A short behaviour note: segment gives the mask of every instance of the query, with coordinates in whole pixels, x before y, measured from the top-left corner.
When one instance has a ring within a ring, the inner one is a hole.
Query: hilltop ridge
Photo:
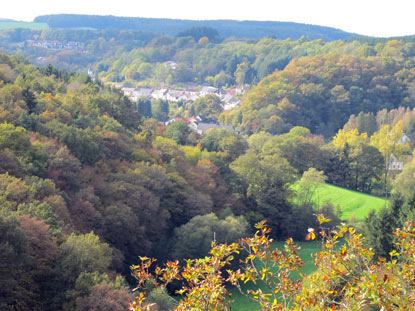
[[[342,40],[359,35],[329,27],[291,22],[265,21],[252,21],[246,20],[242,21],[232,20],[188,20],[161,18],[126,17],[110,16],[88,15],[72,14],[56,14],[52,15],[43,15],[35,18],[33,22],[46,23],[52,28],[77,28],[114,29],[139,30],[169,35],[176,35],[180,32],[192,27],[212,27],[217,29],[222,37],[226,37],[233,36],[242,38],[260,38],[268,36],[272,36],[278,39],[287,39],[285,38],[297,39],[303,36],[307,36],[311,39],[322,39],[327,41]]]

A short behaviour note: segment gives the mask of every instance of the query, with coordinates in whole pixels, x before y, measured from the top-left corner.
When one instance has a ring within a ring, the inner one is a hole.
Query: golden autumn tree
[[[343,130],[341,128],[333,139],[332,144],[336,147],[340,148],[344,148],[347,144],[350,146],[355,146],[362,143],[366,143],[368,138],[367,133],[358,134],[360,133],[357,129],[353,129],[349,131]]]
[[[375,132],[372,136],[370,140],[370,144],[378,149],[382,154],[385,160],[384,165],[384,188],[385,194],[387,189],[387,180],[389,173],[391,163],[393,158],[400,159],[403,155],[403,154],[409,150],[409,144],[403,141],[402,140],[403,134],[403,129],[404,125],[402,120],[400,120],[392,127],[389,125],[383,125],[379,131]]]
[[[169,262],[163,267],[151,268],[154,259],[143,257],[140,264],[132,267],[134,276],[138,279],[137,289],[139,293],[135,301],[130,304],[130,311],[151,311],[155,304],[146,301],[145,285],[150,281],[163,286],[177,279],[182,281],[183,287],[175,292],[183,297],[174,309],[178,311],[191,310],[230,310],[232,302],[229,298],[228,285],[236,286],[242,293],[258,303],[260,311],[344,310],[413,310],[415,302],[415,227],[412,222],[407,222],[402,229],[397,229],[394,234],[396,238],[395,250],[390,253],[392,259],[388,261],[382,258],[375,258],[372,250],[365,247],[362,235],[354,228],[343,224],[331,231],[324,228],[329,220],[322,215],[317,215],[319,226],[317,230],[310,228],[306,239],[321,239],[321,250],[314,255],[317,271],[309,275],[301,275],[298,280],[294,276],[303,264],[298,255],[299,247],[294,244],[292,239],[288,239],[282,249],[274,248],[272,241],[268,236],[270,231],[263,221],[255,227],[259,230],[250,238],[243,239],[238,243],[213,245],[209,255],[201,259],[187,260],[182,268],[178,262]],[[228,267],[234,256],[243,250],[247,254],[236,271]],[[256,284],[257,289],[245,289],[243,285],[249,282]],[[269,290],[261,290],[257,284],[262,281]]]

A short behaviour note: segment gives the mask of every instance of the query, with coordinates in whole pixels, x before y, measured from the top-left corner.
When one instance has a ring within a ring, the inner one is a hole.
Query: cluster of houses
[[[56,40],[27,40],[23,43],[27,46],[32,47],[39,47],[47,49],[58,50],[72,50],[81,51],[83,50],[80,43],[72,41],[64,43],[60,41]]]
[[[158,99],[176,102],[193,102],[202,97],[209,94],[214,94],[218,96],[222,102],[222,106],[225,111],[233,109],[240,104],[240,100],[235,96],[242,94],[243,90],[244,89],[235,87],[225,91],[221,89],[210,86],[205,86],[201,87],[195,87],[193,88],[189,87],[184,90],[160,88],[136,88],[120,87],[124,94],[124,95],[130,98],[130,100],[135,101],[142,97],[150,99]]]
[[[172,123],[180,121],[185,122],[188,126],[188,127],[196,132],[201,135],[205,133],[206,133],[207,130],[212,129],[223,129],[227,130],[234,131],[234,130],[233,126],[229,125],[218,124],[215,120],[206,119],[204,120],[198,116],[192,116],[194,117],[186,118],[179,118],[179,117],[168,120],[170,121],[165,122],[166,127],[167,126]]]

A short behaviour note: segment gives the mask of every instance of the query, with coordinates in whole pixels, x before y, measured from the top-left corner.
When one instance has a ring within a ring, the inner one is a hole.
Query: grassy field
[[[313,199],[319,205],[329,200],[334,205],[340,207],[341,212],[340,219],[347,221],[353,216],[356,221],[363,220],[369,213],[373,209],[377,210],[384,206],[388,202],[385,199],[370,195],[327,184],[326,184],[317,189]]]
[[[48,29],[48,25],[45,23],[22,22],[20,22],[0,21],[0,30],[16,28],[38,29],[44,30],[42,29]]]
[[[296,242],[301,248],[299,251],[299,255],[304,262],[304,266],[301,270],[301,273],[306,274],[312,273],[315,269],[311,255],[319,251],[320,250],[320,246],[319,242],[313,241],[315,242]],[[242,295],[239,291],[235,289],[231,289],[233,303],[232,304],[232,311],[239,311],[260,310],[259,305],[255,302]],[[243,287],[245,290],[250,289],[257,289],[258,285],[264,291],[268,290],[259,283],[256,285],[252,283],[249,283]],[[284,243],[282,242],[277,242],[276,246],[281,249]]]

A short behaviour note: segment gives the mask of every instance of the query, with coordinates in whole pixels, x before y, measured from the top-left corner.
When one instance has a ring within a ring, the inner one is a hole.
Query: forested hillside
[[[373,113],[383,109],[392,109],[400,107],[413,107],[412,91],[414,78],[414,70],[406,58],[376,57],[341,56],[333,54],[329,54],[321,56],[307,57],[293,60],[287,67],[267,77],[249,92],[239,109],[232,110],[225,118],[229,118],[234,125],[239,125],[240,130],[247,133],[257,132],[263,130],[275,134],[283,132],[293,126],[305,126],[315,133],[331,136],[346,122],[351,114],[356,115],[360,112]],[[408,56],[412,60],[412,54]]]
[[[283,293],[288,295],[284,307],[268,299],[269,293],[250,292],[255,300],[262,300],[264,310],[288,310],[294,305],[299,311],[311,305],[316,310],[360,310],[381,307],[411,306],[411,301],[388,300],[390,296],[413,297],[413,255],[415,189],[413,152],[415,144],[415,39],[411,37],[392,39],[361,38],[333,41],[293,35],[292,39],[281,39],[276,35],[263,37],[262,32],[282,24],[239,22],[234,37],[230,37],[226,27],[235,27],[232,21],[215,21],[203,25],[168,19],[163,27],[146,30],[160,20],[68,15],[38,17],[56,28],[76,19],[79,24],[70,26],[96,29],[12,29],[0,31],[0,53],[0,60],[0,310],[27,311],[54,311],[127,310],[130,302],[137,298],[133,310],[142,310],[145,306],[140,299],[147,295],[148,302],[163,311],[177,307],[176,290],[183,286],[187,305],[179,304],[178,311],[201,307],[191,294],[212,293],[211,308],[217,301],[223,310],[230,300],[226,299],[227,286],[275,276],[272,271],[280,271],[276,282],[269,283],[277,301]],[[291,237],[298,242],[318,237],[323,241],[321,253],[316,256],[317,272],[305,278],[288,279],[302,264],[290,239],[284,252],[270,250],[271,239],[282,240]],[[334,199],[322,200],[322,190],[341,193],[360,192],[368,206],[362,204],[335,206]],[[171,270],[150,269],[153,259],[167,261]],[[170,283],[171,278],[181,278],[165,287],[147,282],[153,272],[160,276],[157,282]],[[252,39],[244,29],[248,27],[262,37]],[[252,235],[257,222],[259,231],[252,239],[239,240]],[[261,266],[252,267],[254,256],[262,260]],[[213,242],[228,244],[216,247],[207,258]],[[168,25],[173,33],[156,34]],[[337,231],[332,231],[342,220],[352,227],[341,225]],[[404,290],[396,292],[399,282],[406,284]],[[393,233],[396,228],[406,228],[404,233]],[[324,32],[320,38],[330,34],[327,29],[317,28]],[[178,264],[188,269],[179,274]],[[199,284],[206,279],[212,288]],[[222,266],[233,269],[222,274]],[[133,294],[138,279],[140,289]],[[266,267],[270,258],[277,262]],[[322,213],[332,220],[328,225]]]
[[[90,66],[99,61],[122,51],[128,51],[134,48],[143,47],[155,37],[153,34],[139,31],[130,31],[108,30],[104,31],[84,30],[71,30],[55,29],[35,30],[19,28],[13,28],[0,31],[0,51],[12,54],[21,54],[28,58],[33,64],[44,65],[52,64],[57,67],[85,73]]]
[[[98,84],[91,83],[86,77],[49,67],[37,69],[18,57],[0,56],[1,150],[1,238],[0,267],[1,309],[13,307],[17,310],[59,310],[64,306],[81,310],[91,295],[115,295],[121,304],[127,305],[129,295],[123,282],[116,272],[129,276],[129,265],[135,263],[139,255],[149,255],[165,258],[177,250],[170,239],[176,229],[198,215],[206,215],[212,218],[208,223],[224,230],[217,239],[237,238],[244,235],[243,226],[248,229],[245,219],[234,216],[232,211],[240,215],[244,210],[244,205],[224,183],[222,175],[214,162],[226,169],[228,154],[207,153],[190,161],[176,142],[159,136],[161,129],[156,121],[142,122],[135,106],[122,95]],[[187,256],[189,251],[185,250],[175,256]],[[223,211],[223,217],[217,219],[213,212],[220,216]]]
[[[105,295],[115,304],[125,305],[131,298],[124,277],[129,278],[129,266],[137,262],[138,256],[153,256],[160,259],[175,258],[195,258],[207,253],[213,239],[219,242],[231,242],[248,235],[254,223],[266,217],[273,230],[273,236],[280,238],[291,236],[303,240],[305,229],[315,224],[312,214],[320,210],[338,220],[335,207],[326,202],[321,208],[309,200],[311,185],[325,181],[314,167],[325,171],[329,181],[365,191],[381,191],[382,154],[373,147],[372,170],[356,170],[353,164],[358,153],[345,157],[344,145],[323,146],[320,139],[308,137],[310,130],[296,126],[287,134],[273,137],[264,132],[251,136],[248,140],[229,130],[213,129],[201,136],[179,121],[166,126],[153,119],[143,120],[137,112],[137,107],[118,91],[90,81],[88,77],[49,66],[38,69],[20,58],[1,54],[0,77],[0,161],[1,235],[1,272],[2,308],[19,305],[16,310],[26,310],[30,306],[37,310],[87,310],[89,304],[95,303],[100,295]],[[300,190],[295,193],[289,185],[300,179]]]
[[[288,38],[297,39],[304,35],[314,39],[320,38],[329,41],[350,38],[352,34],[333,28],[314,25],[309,25],[291,22],[253,21],[217,20],[207,20],[203,21],[193,20],[166,19],[156,18],[121,17],[113,16],[80,15],[70,14],[57,14],[55,15],[49,15],[39,16],[34,19],[34,22],[41,23],[46,23],[52,28],[86,28],[101,29],[136,30],[145,31],[174,36],[181,32],[193,27],[211,27],[217,29],[221,37],[254,38],[261,38],[267,36],[273,36],[279,39],[286,39]]]

